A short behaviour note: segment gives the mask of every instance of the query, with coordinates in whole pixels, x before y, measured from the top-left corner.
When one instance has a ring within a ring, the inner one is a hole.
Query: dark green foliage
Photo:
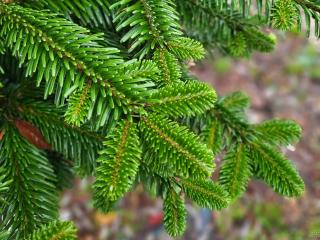
[[[147,101],[151,110],[158,113],[168,115],[174,117],[195,116],[203,113],[213,107],[216,100],[216,94],[214,90],[205,83],[201,83],[194,81],[188,82],[180,82],[171,84],[162,88],[154,93],[150,97],[151,99]]]
[[[130,42],[129,53],[137,48],[140,48],[139,55],[142,57],[147,54],[153,49],[159,47],[163,47],[176,37],[182,35],[178,21],[178,14],[174,7],[174,2],[171,0],[153,0],[149,1],[145,0],[138,1],[132,0],[123,0],[115,2],[111,7],[111,9],[116,11],[114,21],[116,24],[116,30],[118,31],[128,29],[121,39],[121,42]]]
[[[241,196],[251,178],[256,177],[264,181],[277,192],[286,196],[297,196],[303,193],[304,185],[292,163],[280,152],[279,147],[295,143],[301,135],[301,128],[294,121],[272,120],[254,126],[247,121],[246,113],[250,100],[245,94],[237,92],[217,99],[214,89],[189,75],[189,63],[201,59],[206,55],[205,48],[212,54],[217,50],[235,57],[247,57],[255,51],[268,52],[272,50],[276,42],[273,35],[266,34],[263,30],[265,26],[272,26],[282,29],[300,29],[304,17],[308,33],[313,19],[316,35],[319,36],[320,8],[318,1],[304,0],[289,0],[281,1],[257,0],[255,9],[253,1],[165,0],[80,0],[40,0],[6,1],[0,0],[0,233],[0,239],[75,239],[75,229],[71,223],[54,221],[58,213],[57,199],[58,191],[70,185],[74,175],[95,176],[96,180],[93,186],[94,206],[107,213],[130,190],[141,183],[149,193],[164,200],[164,224],[168,233],[173,236],[182,235],[186,227],[186,212],[184,204],[184,195],[200,206],[212,209],[220,209],[228,206],[229,202]],[[214,155],[220,155],[222,159],[219,183],[210,179],[215,168]],[[306,16],[301,16],[301,9]]]
[[[0,240],[7,240],[9,236],[9,233],[7,231],[3,231],[1,232],[0,233]]]
[[[300,138],[301,132],[301,128],[294,121],[280,120],[271,120],[261,124],[255,125],[250,125],[244,117],[244,111],[248,104],[248,99],[242,94],[237,93],[225,97],[219,100],[216,106],[216,111],[209,117],[213,117],[215,123],[221,125],[224,130],[223,137],[227,147],[227,152],[222,161],[222,167],[220,173],[220,182],[230,194],[233,199],[239,196],[245,189],[249,179],[253,176],[263,179],[269,185],[277,192],[286,196],[298,196],[302,194],[304,190],[304,185],[303,181],[292,164],[276,147],[280,145],[288,145],[295,142]],[[207,134],[203,136],[208,143],[213,136]],[[220,138],[217,146],[220,146]],[[224,108],[230,106],[229,108]]]
[[[173,179],[168,177],[162,176],[155,172],[150,169],[144,161],[144,159],[142,159],[137,176],[136,181],[136,182],[141,183],[142,183],[145,189],[150,195],[155,197],[159,196],[163,198],[164,198],[168,188],[172,189],[172,184],[175,185],[175,182],[171,183]]]
[[[108,0],[83,0],[75,2],[71,0],[63,0],[59,1],[53,0],[31,0],[29,1],[21,1],[26,6],[35,9],[49,9],[53,12],[63,14],[67,18],[72,20],[76,22],[80,22],[82,26],[83,25],[94,28],[97,27],[112,28],[112,21],[110,17],[111,12],[109,8],[110,4]]]
[[[153,59],[158,65],[160,70],[159,83],[159,85],[171,84],[172,83],[179,81],[181,77],[181,72],[180,67],[178,61],[173,54],[171,54],[168,50],[161,48],[159,48],[154,54]]]
[[[232,146],[229,151],[225,156],[223,160],[223,164],[220,171],[220,178],[219,180],[222,185],[229,193],[232,198],[236,198],[245,191],[250,177],[251,176],[250,161],[248,154],[248,150],[246,146],[239,143],[239,144]]]
[[[139,162],[141,155],[139,139],[137,135],[137,129],[134,123],[127,120],[118,123],[113,131],[106,139],[104,143],[105,149],[100,152],[100,156],[98,160],[99,166],[96,173],[96,181],[93,186],[96,198],[96,201],[102,202],[108,200],[113,201],[117,200],[125,194],[129,190],[133,183],[139,166]]]
[[[2,167],[0,170],[0,195],[1,193],[0,201],[1,205],[5,200],[3,198],[2,194],[8,191],[9,187],[7,186],[12,183],[12,179],[8,180],[5,180],[6,176],[5,175],[4,170]]]
[[[198,60],[203,58],[205,53],[205,51],[203,47],[199,42],[189,38],[176,38],[172,40],[172,41],[168,43],[168,47],[179,59],[184,60]]]
[[[242,92],[235,92],[221,98],[219,101],[222,105],[230,111],[235,111],[240,113],[241,112],[248,108],[250,104],[250,101],[247,95],[246,95]]]
[[[261,134],[261,140],[263,139],[268,142],[274,145],[281,145],[286,146],[290,144],[296,143],[300,138],[302,129],[301,128],[296,122],[288,120],[270,120],[265,122],[264,122],[255,126],[255,130],[260,136]]]
[[[221,186],[211,180],[196,180],[182,179],[181,182],[182,188],[188,198],[189,198],[202,207],[207,208],[214,210],[215,209],[221,209],[227,207],[229,201],[229,197],[228,195]]]
[[[0,227],[1,231],[7,230],[10,231],[10,237],[7,239],[23,239],[29,233],[42,224],[49,222],[57,217],[57,195],[54,184],[55,182],[55,175],[49,162],[45,157],[44,153],[40,151],[29,143],[21,136],[12,125],[7,125],[1,130],[5,132],[2,140],[0,143],[0,167],[7,170],[4,173],[4,181],[11,181],[6,186],[7,190],[2,194],[3,202],[0,208],[2,219]]]
[[[223,129],[222,125],[219,121],[215,120],[212,120],[206,124],[204,129],[202,132],[202,137],[208,148],[212,150],[213,154],[216,154],[220,152],[223,146]]]
[[[203,43],[206,48],[211,51],[217,49],[224,53],[239,57],[247,56],[254,51],[271,51],[274,46],[274,41],[267,35],[257,29],[257,25],[261,25],[261,21],[256,21],[250,18],[244,18],[241,13],[242,9],[241,7],[233,7],[233,4],[237,1],[232,1],[232,5],[228,5],[223,1],[199,0],[186,1],[178,0],[177,3],[179,11],[182,13],[182,24],[187,28],[187,34]]]
[[[54,106],[47,103],[31,101],[24,104],[26,105],[20,105],[21,113],[24,118],[38,127],[44,136],[52,146],[54,150],[63,154],[66,159],[73,159],[76,170],[83,175],[89,175],[93,173],[97,156],[97,152],[101,148],[103,137],[96,133],[92,132],[85,128],[74,127],[64,122],[63,115],[64,114],[63,109],[56,109]]]
[[[116,120],[120,112],[126,112],[135,106],[126,107],[130,99],[137,100],[142,97],[140,93],[152,85],[144,83],[148,80],[144,76],[132,78],[130,75],[131,64],[125,64],[122,58],[117,55],[118,49],[100,46],[96,41],[101,40],[101,34],[89,34],[89,31],[54,14],[27,9],[12,5],[1,5],[0,10],[1,14],[0,19],[4,24],[0,36],[4,36],[14,55],[19,56],[20,64],[27,62],[27,76],[36,72],[38,86],[44,79],[46,83],[44,92],[45,97],[55,92],[55,103],[60,104],[77,89],[82,89],[86,81],[93,85],[90,87],[90,109],[87,105],[89,100],[86,93],[86,101],[81,101],[84,94],[78,94],[78,100],[80,105],[86,103],[84,109],[80,113],[81,120],[76,121],[72,118],[67,118],[72,123],[81,123],[85,114],[84,110],[88,109],[86,116],[90,118],[93,114],[99,116],[104,120],[97,121],[102,125],[107,121],[107,116],[111,109],[116,108],[117,115],[112,117]],[[57,26],[64,26],[57,35],[56,30]],[[75,106],[71,104],[71,108],[84,107],[82,106]]]
[[[71,222],[67,222],[53,221],[46,225],[41,226],[38,230],[34,231],[30,236],[25,239],[27,240],[75,240],[76,238],[76,229],[73,223]]]
[[[70,188],[72,185],[72,181],[74,177],[73,164],[72,160],[68,160],[61,154],[57,152],[51,151],[47,151],[47,157],[51,164],[53,168],[54,172],[56,176],[56,180],[57,180],[55,184],[58,190],[62,190],[65,188]]]
[[[261,143],[255,143],[251,146],[250,151],[251,151],[250,156],[253,161],[253,167],[254,175],[263,180],[277,192],[281,194],[289,197],[296,196],[300,196],[304,191],[304,184],[296,169],[291,162],[287,159],[280,153],[271,147],[265,144]]]
[[[172,236],[178,236],[183,234],[186,228],[186,211],[183,199],[176,193],[174,189],[170,189],[167,193],[165,198],[164,201],[164,207],[163,205],[165,217],[164,218],[164,225],[167,232]]]
[[[176,123],[158,114],[154,114],[142,118],[140,125],[141,132],[144,143],[147,148],[145,149],[146,153],[144,159],[149,166],[161,175],[168,175],[170,176],[177,175],[194,178],[201,178],[210,176],[214,168],[213,157],[212,153],[205,145],[200,143],[199,138],[188,130],[186,127],[180,126]]]

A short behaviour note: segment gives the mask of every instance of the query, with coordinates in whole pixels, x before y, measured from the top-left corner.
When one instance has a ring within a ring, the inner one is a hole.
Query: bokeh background
[[[188,230],[181,239],[190,240],[290,240],[297,240],[320,239],[320,46],[315,39],[310,39],[294,34],[285,34],[277,33],[278,44],[275,51],[269,54],[256,54],[250,59],[231,59],[227,57],[216,55],[211,59],[191,67],[192,72],[200,78],[215,87],[218,93],[222,95],[235,91],[241,90],[248,94],[253,102],[248,114],[250,121],[254,123],[273,118],[286,118],[296,120],[303,128],[303,139],[295,146],[290,146],[283,150],[296,165],[306,184],[306,192],[302,197],[295,199],[289,199],[278,196],[262,183],[257,181],[252,181],[246,194],[228,208],[220,212],[212,212],[208,210],[199,208],[191,203],[187,204],[188,216]],[[79,229],[79,240],[94,240],[98,239],[113,240],[163,240],[170,239],[165,232],[162,225],[162,204],[160,200],[150,198],[143,193],[142,187],[138,187],[116,206],[113,212],[106,214],[99,213],[94,210],[90,201],[90,185],[93,180],[89,179],[82,180],[76,179],[73,189],[65,191],[61,197],[61,218],[67,220],[73,220]]]

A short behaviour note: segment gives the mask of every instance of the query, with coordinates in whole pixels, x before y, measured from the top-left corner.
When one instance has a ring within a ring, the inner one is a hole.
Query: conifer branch
[[[88,31],[68,21],[58,17],[54,14],[27,9],[14,5],[7,6],[1,3],[0,7],[1,17],[0,22],[4,23],[3,28],[0,35],[6,36],[6,40],[16,56],[19,56],[21,64],[27,61],[28,65],[27,76],[37,71],[37,81],[39,85],[44,76],[46,83],[45,96],[49,96],[55,89],[57,102],[61,102],[78,88],[80,88],[88,81],[101,86],[99,91],[104,100],[110,102],[109,107],[114,108],[114,104],[121,107],[126,113],[126,106],[130,101],[130,96],[134,99],[140,97],[135,94],[140,92],[141,86],[136,84],[139,79],[129,80],[121,75],[119,70],[127,66],[123,64],[123,59],[116,55],[119,51],[118,49],[102,47],[94,41],[99,40],[99,35],[90,35]],[[56,36],[55,29],[60,28],[60,35]],[[30,40],[30,45],[26,45],[26,40]],[[96,101],[99,107],[101,101],[100,99]],[[131,90],[124,90],[125,86]],[[92,59],[96,60],[93,65]],[[145,78],[141,79],[145,83]],[[78,51],[81,46],[81,52]]]
[[[211,149],[214,155],[218,154],[222,149],[223,147],[223,127],[221,123],[218,120],[214,119],[205,125],[205,127],[201,133],[201,137],[207,145],[209,149]]]
[[[161,175],[163,174],[176,175],[193,178],[201,178],[210,176],[214,166],[212,152],[204,145],[199,142],[199,138],[186,128],[178,125],[178,124],[160,115],[153,114],[146,117],[142,117],[140,124],[140,128],[145,143],[148,147],[147,151],[149,156],[148,158],[144,158],[153,170]]]
[[[220,172],[220,177],[219,181],[233,199],[237,197],[246,190],[247,185],[250,177],[251,177],[251,170],[247,147],[241,144],[238,144],[232,147],[231,147],[229,151],[224,158],[222,162],[223,162]]]
[[[47,225],[43,225],[38,229],[31,234],[26,240],[75,240],[76,238],[76,230],[74,224],[71,222],[66,222],[54,221],[52,222],[51,222]]]
[[[304,183],[293,164],[280,153],[273,148],[265,144],[261,143],[253,143],[250,148],[250,155],[253,161],[253,171],[255,176],[262,179],[271,187],[277,192],[288,197],[299,196],[304,193]]]
[[[247,56],[254,51],[271,51],[274,46],[274,41],[264,33],[258,30],[257,26],[248,19],[244,18],[242,12],[239,8],[232,7],[232,4],[228,4],[223,1],[198,0],[186,1],[178,0],[177,3],[179,12],[182,12],[182,24],[186,27],[188,35],[198,40],[207,48],[212,51],[216,48],[226,54],[230,54],[234,57],[234,51],[237,50],[238,46],[234,44],[234,40],[242,37],[244,45],[243,45],[241,53],[243,55],[238,54],[237,57]]]
[[[174,237],[179,236],[183,234],[186,228],[186,210],[185,208],[183,199],[176,193],[174,189],[169,189],[164,200],[164,225],[166,230],[170,235]]]
[[[291,144],[295,143],[300,139],[302,130],[300,126],[295,122],[290,120],[279,120],[275,119],[273,120],[269,120],[255,126],[255,130],[258,135],[258,139],[261,140],[267,141],[267,142],[275,145],[276,146],[282,145],[287,146]]]
[[[177,59],[170,52],[163,48],[159,48],[159,49],[155,51],[153,58],[154,61],[159,64],[159,67],[161,71],[159,79],[160,81],[160,86],[163,85],[170,84],[179,81],[181,77],[181,70]]]
[[[187,61],[199,60],[205,56],[204,46],[211,54],[217,48],[226,54],[236,57],[246,57],[255,51],[266,52],[271,51],[275,44],[274,37],[260,30],[267,25],[283,29],[299,29],[304,21],[308,32],[313,21],[316,36],[320,36],[320,16],[318,2],[309,0],[257,0],[254,8],[254,1],[234,0],[230,1],[192,0],[122,0],[118,1],[82,0],[38,0],[8,1],[0,0],[0,199],[0,239],[75,239],[75,229],[72,224],[57,221],[57,190],[67,187],[75,172],[81,175],[94,175],[96,179],[93,188],[95,207],[107,213],[134,186],[141,183],[150,194],[163,199],[164,225],[168,233],[173,236],[182,235],[186,226],[186,212],[184,204],[184,195],[200,206],[212,209],[222,209],[243,193],[251,177],[261,178],[278,193],[289,197],[302,195],[304,188],[304,183],[294,166],[279,150],[279,146],[295,143],[301,135],[301,128],[292,121],[274,120],[252,125],[245,116],[250,100],[242,93],[234,93],[218,99],[213,89],[189,75]],[[214,154],[222,155],[222,165],[220,175],[220,185],[210,179],[215,167]]]
[[[172,181],[172,178],[162,176],[155,172],[149,167],[145,161],[145,155],[143,155],[137,176],[136,182],[142,183],[145,189],[151,196],[165,198],[166,194],[166,192],[170,189],[176,184],[175,181]]]
[[[156,112],[174,117],[178,117],[193,116],[201,114],[208,110],[213,108],[215,102],[217,97],[215,91],[205,83],[200,83],[195,81],[185,82],[186,83],[180,82],[171,84],[164,87],[152,94],[147,102],[151,110]]]
[[[195,40],[188,38],[176,38],[178,39],[173,39],[167,43],[168,48],[180,59],[185,60],[199,60],[203,58],[205,54],[205,51],[201,43]]]
[[[315,3],[311,2],[312,1],[302,0],[293,0],[297,3],[302,6],[304,6],[316,12],[320,13],[320,6]]]
[[[59,1],[51,0],[29,0],[27,1],[22,1],[22,4],[27,7],[34,9],[49,9],[55,13],[61,13],[68,19],[75,21],[79,21],[82,26],[86,26],[94,28],[97,27],[106,28],[108,29],[113,27],[111,23],[112,21],[110,16],[111,14],[109,7],[110,7],[110,1],[104,0],[105,1],[95,0],[81,0],[81,2],[76,2],[72,0],[63,0]]]
[[[185,192],[186,196],[192,200],[200,206],[211,209],[221,209],[227,206],[229,202],[229,198],[228,193],[224,191],[222,187],[216,183],[210,180],[197,180],[181,179],[181,184],[183,192]]]
[[[129,30],[123,36],[121,40],[123,42],[130,41],[129,53],[133,51],[139,47],[144,46],[140,49],[138,54],[141,58],[147,54],[153,49],[159,47],[163,47],[168,40],[169,39],[182,35],[178,21],[178,15],[174,7],[174,2],[171,0],[158,1],[160,0],[143,0],[135,1],[131,0],[127,1],[121,1],[114,3],[111,7],[111,9],[116,11],[116,16],[113,21],[117,24],[116,30],[119,31],[129,27]]]
[[[246,95],[242,92],[235,92],[220,98],[219,101],[223,106],[229,110],[236,111],[242,111],[248,108],[250,104],[250,101],[247,95]]]
[[[137,134],[137,129],[134,123],[127,120],[118,123],[116,128],[106,139],[104,143],[104,149],[100,152],[100,156],[98,160],[99,166],[97,169],[96,178],[97,178],[94,184],[95,201],[101,201],[103,202],[108,200],[115,201],[121,197],[129,190],[133,183],[138,170],[141,153],[139,146],[140,146],[139,140]]]
[[[73,94],[69,99],[68,109],[65,115],[65,118],[67,122],[79,127],[80,126],[85,122],[85,119],[90,108],[91,102],[90,104],[90,99],[89,92],[91,87],[91,83],[90,82],[84,85],[83,89],[79,89],[78,92],[73,93]]]
[[[75,165],[81,175],[91,175],[95,170],[97,153],[101,148],[103,137],[98,134],[85,129],[69,125],[64,121],[62,109],[58,110],[52,105],[34,101],[27,104],[19,104],[19,110],[24,118],[37,126],[47,140],[53,147],[53,149],[63,154],[65,158],[75,160]]]
[[[5,170],[4,177],[5,181],[11,181],[7,186],[7,191],[3,194],[4,204],[1,205],[1,217],[2,221],[0,227],[1,231],[7,230],[11,233],[8,239],[23,239],[35,229],[41,225],[50,221],[57,217],[57,195],[54,184],[55,178],[53,171],[48,161],[45,157],[43,153],[30,144],[24,139],[19,134],[11,125],[7,125],[3,130],[5,133],[0,145],[0,167]]]

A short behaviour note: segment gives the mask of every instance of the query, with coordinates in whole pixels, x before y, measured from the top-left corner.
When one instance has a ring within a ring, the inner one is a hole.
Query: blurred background
[[[283,149],[296,165],[306,184],[306,192],[301,198],[291,199],[280,197],[262,183],[257,181],[252,181],[246,194],[228,208],[220,212],[212,212],[187,203],[188,217],[187,231],[181,239],[190,240],[274,240],[297,240],[320,239],[320,46],[316,40],[293,34],[285,35],[277,34],[278,42],[276,50],[270,54],[257,54],[249,59],[231,59],[227,57],[217,57],[191,67],[192,72],[202,80],[214,86],[219,95],[223,95],[235,91],[241,90],[248,94],[253,102],[248,114],[249,118],[252,123],[260,122],[271,118],[286,118],[296,120],[303,128],[303,137],[299,144]],[[162,225],[162,201],[145,196],[142,188],[138,187],[116,206],[113,213],[102,214],[95,211],[90,201],[90,186],[92,179],[81,180],[76,179],[73,189],[65,191],[61,198],[61,218],[65,220],[73,220],[79,228],[79,240],[163,240],[170,239],[165,232]]]

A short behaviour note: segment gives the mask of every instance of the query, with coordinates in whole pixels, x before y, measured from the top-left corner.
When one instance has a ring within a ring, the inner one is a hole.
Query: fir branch
[[[247,41],[244,34],[243,33],[239,33],[235,35],[229,43],[227,47],[227,50],[229,54],[233,57],[237,58],[242,57],[248,57],[249,55],[248,47],[247,45]]]
[[[253,143],[250,148],[250,158],[252,159],[253,171],[254,175],[262,179],[271,187],[278,193],[288,197],[299,196],[303,194],[304,190],[304,183],[297,171],[291,162],[273,148],[265,144],[261,143]]]
[[[247,27],[253,27],[253,25],[248,22],[241,16],[237,10],[231,10],[229,6],[224,3],[219,3],[219,1],[215,2],[208,0],[192,0],[187,2],[180,0],[178,0],[177,3],[179,10],[184,13],[182,21],[189,31],[197,28],[201,30],[205,29],[209,26],[214,26],[213,22],[217,20],[224,23],[224,27],[228,27],[235,30],[240,29]],[[190,15],[191,11],[193,11],[194,15]],[[221,7],[222,4],[226,7]]]
[[[246,118],[245,114],[250,105],[250,100],[248,96],[245,93],[241,92],[234,92],[219,98],[217,103],[218,107],[220,106],[222,107],[222,111],[225,112],[224,110],[226,110],[231,114],[238,118],[238,121],[242,121],[246,119]]]
[[[243,120],[243,115],[240,110],[240,114],[239,115],[239,110],[237,111],[236,112],[234,108],[230,108],[230,110],[223,105],[223,103],[216,103],[214,111],[209,112],[209,115],[213,115],[215,119],[217,119],[223,126],[225,131],[226,131],[232,136],[236,136],[240,137],[243,141],[245,141],[249,140],[254,131],[251,128],[249,123],[244,119]]]
[[[69,222],[54,221],[47,224],[49,225],[44,225],[42,226],[31,234],[26,240],[75,240],[76,238],[76,229],[73,223]]]
[[[140,122],[140,128],[142,136],[145,145],[148,146],[145,153],[144,159],[148,165],[156,172],[160,174],[171,175],[171,174],[193,178],[201,178],[210,176],[214,166],[212,152],[203,144],[201,144],[199,138],[185,127],[181,126],[165,117],[158,114],[153,114],[142,118]]]
[[[320,13],[320,7],[318,3],[318,6],[316,2],[315,2],[304,0],[294,0],[296,3],[302,6],[304,6],[316,12]]]
[[[108,135],[104,144],[104,149],[100,152],[100,156],[97,162],[101,165],[97,168],[96,179],[94,184],[95,200],[103,202],[107,200],[113,201],[117,200],[125,194],[129,190],[133,183],[138,170],[141,153],[139,146],[140,145],[135,124],[127,120],[127,121],[120,121],[112,133]]]
[[[282,1],[256,0],[256,10],[252,1],[238,0],[227,1],[195,0],[122,0],[118,1],[82,0],[77,2],[69,0],[27,0],[9,4],[0,0],[0,53],[0,64],[4,70],[0,85],[0,124],[4,126],[6,131],[0,130],[0,171],[1,231],[9,231],[8,239],[74,239],[75,231],[71,223],[50,222],[56,215],[56,188],[62,188],[71,180],[74,166],[83,175],[97,175],[93,188],[95,208],[108,212],[135,184],[143,183],[146,190],[153,195],[164,199],[164,226],[171,236],[181,235],[185,229],[186,211],[184,205],[184,194],[200,206],[212,209],[220,209],[227,206],[230,200],[240,196],[252,175],[262,179],[277,192],[286,196],[297,196],[303,192],[304,184],[293,165],[278,150],[278,145],[288,145],[297,140],[301,134],[301,128],[293,122],[275,120],[255,125],[248,123],[245,113],[250,101],[243,93],[235,93],[217,100],[215,91],[205,84],[192,81],[188,73],[186,60],[200,60],[205,54],[204,46],[210,51],[217,47],[225,53],[238,57],[248,56],[255,51],[267,52],[273,49],[275,42],[271,35],[263,33],[260,29],[266,23],[280,23],[279,28],[300,28],[303,21],[300,9],[304,12],[307,31],[314,20],[316,35],[320,35],[318,1],[308,0],[288,0]],[[209,179],[215,166],[212,155],[225,153],[220,174],[220,185]],[[26,139],[41,148],[46,147],[46,154],[28,143]],[[181,23],[186,33],[195,39],[183,37]],[[74,127],[62,120],[65,115],[67,121],[81,127]],[[32,85],[35,81],[39,84],[37,91]],[[103,147],[101,135],[107,135]],[[102,150],[97,164],[97,150]],[[44,95],[48,100],[44,101],[38,97]],[[141,58],[138,62],[133,56]],[[57,106],[51,106],[53,100]],[[180,126],[179,122],[189,127]]]
[[[112,28],[112,21],[110,16],[111,14],[109,7],[110,7],[110,1],[104,0],[105,1],[95,0],[81,0],[81,2],[77,2],[70,0],[63,0],[59,1],[51,0],[30,0],[26,1],[22,1],[22,4],[27,7],[40,10],[45,9],[49,9],[55,13],[61,13],[68,19],[78,22],[83,26],[87,26],[92,28],[96,27],[100,27],[108,29]]]
[[[167,43],[167,45],[171,52],[175,55],[180,59],[185,60],[199,60],[205,57],[205,51],[201,43],[193,39],[188,38],[184,37],[185,38],[179,38],[173,39]]]
[[[214,155],[218,154],[222,149],[223,147],[223,127],[221,123],[215,119],[210,120],[212,121],[208,121],[208,123],[206,123],[204,128],[201,132],[201,137],[203,140],[207,145],[209,149],[211,149]]]
[[[202,207],[208,208],[213,210],[217,209],[219,210],[228,206],[229,202],[229,197],[228,195],[221,186],[211,180],[197,180],[181,179],[180,181],[182,188],[183,192],[185,192],[186,196]]]
[[[149,96],[150,90],[155,87],[155,83],[158,79],[159,69],[156,64],[150,60],[146,60],[140,61],[132,60],[126,64],[124,68],[120,69],[119,72],[123,79],[123,84],[120,89],[125,93],[129,94],[133,91],[135,91],[135,100],[141,102],[139,101],[144,101],[145,97]]]
[[[117,202],[118,201],[113,201],[108,199],[104,199],[103,202],[100,198],[100,200],[95,200],[94,198],[93,204],[95,208],[96,209],[100,212],[104,213],[108,213],[112,211]]]
[[[5,203],[1,207],[1,218],[2,220],[0,229],[9,231],[11,236],[7,239],[22,239],[32,232],[37,227],[48,222],[57,217],[57,193],[54,186],[55,178],[52,168],[42,152],[37,149],[20,136],[13,126],[6,126],[4,129],[5,133],[0,145],[0,168],[5,169],[4,180],[11,181],[6,192],[3,196]]]
[[[164,200],[164,207],[163,205],[164,213],[164,224],[165,228],[169,235],[173,236],[174,237],[179,236],[183,234],[186,228],[186,210],[185,208],[183,199],[176,193],[174,189],[169,189]]]
[[[153,58],[154,61],[158,64],[161,71],[159,79],[160,81],[160,86],[173,83],[179,81],[181,76],[181,70],[177,59],[167,50],[163,48],[160,48],[155,51]]]
[[[293,0],[276,0],[274,4],[274,6],[271,12],[272,23],[275,28],[286,31],[290,30],[294,30],[292,29],[297,26],[299,15],[299,13],[295,5]]]
[[[251,173],[250,160],[248,155],[248,151],[246,146],[240,143],[233,146],[232,145],[222,161],[222,166],[220,172],[220,176],[219,181],[229,194],[234,199],[239,196],[245,191],[250,177],[251,177]]]
[[[302,27],[301,27],[303,20],[305,23],[307,36],[309,36],[312,29],[314,29],[314,33],[316,37],[320,38],[320,24],[319,26],[320,18],[320,5],[318,1],[314,0],[309,1],[307,0],[294,0],[297,9],[298,15],[297,17],[298,19],[297,29],[301,31]],[[304,17],[303,19],[300,13],[300,11],[301,9],[304,13]],[[314,28],[311,24],[313,20],[314,24]]]
[[[29,103],[20,104],[18,109],[23,117],[38,127],[48,142],[52,145],[54,150],[63,154],[65,158],[74,160],[76,168],[81,175],[91,175],[95,170],[97,153],[101,148],[103,137],[96,133],[90,131],[84,128],[80,128],[67,124],[62,117],[64,113],[61,109],[57,109],[53,106],[49,104],[35,101],[29,101]]]
[[[43,69],[38,76],[38,83],[42,80],[43,73],[48,83],[52,76],[61,79],[67,71],[70,75],[66,75],[73,83],[74,79],[79,81],[84,77],[91,79],[95,82],[101,83],[103,87],[111,87],[110,82],[103,81],[106,73],[101,70],[104,64],[114,66],[122,62],[122,59],[113,54],[120,52],[116,49],[108,48],[103,48],[93,41],[100,39],[98,35],[88,35],[89,31],[74,24],[62,18],[58,18],[56,14],[51,14],[46,12],[29,9],[14,5],[7,6],[2,4],[0,8],[2,15],[1,22],[4,23],[1,35],[5,35],[9,46],[13,48],[14,55],[23,54],[20,58],[21,65],[28,59],[30,65],[33,65],[31,73],[35,71],[39,63],[39,68]],[[104,59],[98,66],[92,66],[91,60],[94,59]],[[56,36],[55,30],[58,26],[65,26],[60,28],[59,36]],[[81,73],[79,77],[75,77],[75,74],[79,69]],[[13,37],[19,31],[18,39]],[[79,54],[79,46],[84,51]],[[31,45],[25,44],[28,39]],[[113,94],[117,95],[115,90]],[[99,68],[100,72],[96,72]],[[103,58],[102,54],[106,55]]]
[[[130,101],[130,96],[134,99],[139,98],[139,92],[141,92],[141,86],[136,84],[139,80],[130,81],[121,75],[119,70],[126,66],[118,55],[119,49],[101,47],[96,41],[100,39],[98,35],[90,35],[88,31],[68,21],[58,17],[54,14],[23,8],[13,5],[8,6],[1,4],[0,7],[1,17],[0,21],[4,24],[0,35],[5,36],[8,46],[12,48],[14,54],[19,57],[21,64],[27,61],[28,66],[26,75],[30,75],[36,71],[38,84],[45,78],[46,82],[45,97],[56,91],[56,102],[61,102],[78,88],[81,88],[86,81],[92,81],[93,85],[99,85],[98,91],[105,101],[110,102],[108,108],[121,107],[122,111],[127,112],[128,110],[127,106]],[[92,105],[92,109],[99,109],[101,100],[94,99],[97,105]],[[57,29],[59,29],[59,35],[55,34]],[[30,44],[25,44],[28,40]],[[144,77],[142,81],[147,81]]]
[[[80,127],[85,121],[86,116],[87,118],[87,114],[90,109],[90,104],[91,106],[90,99],[90,95],[89,97],[91,84],[89,81],[82,89],[80,89],[72,95],[69,99],[68,109],[65,115],[65,118],[67,122],[74,125]]]
[[[273,120],[266,121],[260,124],[255,125],[255,132],[257,133],[259,141],[260,140],[269,143],[276,146],[282,145],[287,146],[291,144],[295,143],[300,139],[302,130],[300,126],[295,122],[290,120],[280,120],[275,119]]]
[[[255,51],[264,52],[266,53],[271,52],[275,49],[276,41],[271,33],[270,35],[256,29],[248,29],[243,31],[242,31],[247,41],[248,50],[251,51]]]
[[[159,47],[163,47],[165,43],[170,39],[182,35],[178,21],[178,15],[174,7],[174,2],[171,0],[130,0],[128,1],[123,0],[115,2],[110,8],[116,12],[114,20],[113,20],[117,25],[116,29],[119,31],[127,28],[128,29],[121,39],[122,42],[130,42],[129,53],[139,48],[138,54],[141,58],[147,54],[153,49]]]
[[[240,55],[238,54],[239,57],[247,56],[254,51],[271,51],[274,46],[274,41],[268,36],[259,30],[254,22],[244,17],[242,13],[242,9],[233,6],[236,1],[232,1],[232,4],[227,4],[223,1],[198,0],[186,1],[178,0],[177,3],[179,12],[182,12],[182,25],[184,25],[189,36],[194,38],[201,42],[208,50],[212,51],[217,48],[225,54],[229,54],[235,51],[233,42],[235,38],[239,38],[244,35],[243,39],[245,47]],[[246,2],[243,5],[251,4]]]
[[[162,114],[167,115],[174,117],[193,116],[201,114],[208,110],[213,108],[215,102],[217,97],[215,91],[211,87],[206,84],[195,81],[188,82],[179,82],[168,85],[156,91],[151,95],[149,100],[146,101],[150,109],[151,110]]]

